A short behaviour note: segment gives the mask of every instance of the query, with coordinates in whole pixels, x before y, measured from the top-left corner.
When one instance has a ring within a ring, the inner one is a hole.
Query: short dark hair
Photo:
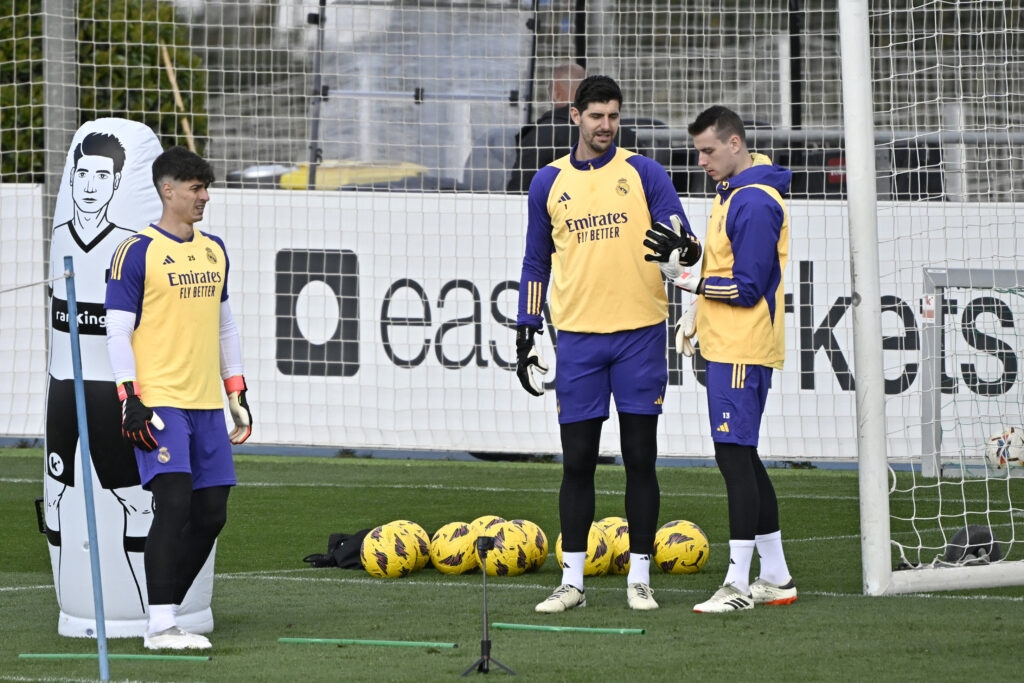
[[[727,141],[733,134],[738,136],[745,146],[747,142],[744,124],[738,114],[723,106],[717,105],[709,108],[700,113],[692,124],[688,126],[689,135],[696,136],[714,125],[720,141]]]
[[[577,89],[572,106],[582,113],[590,103],[596,102],[605,103],[615,100],[622,106],[622,93],[618,85],[612,78],[602,75],[592,75],[583,79]]]
[[[123,168],[126,156],[125,151],[118,138],[111,134],[95,132],[86,135],[76,147],[73,154],[74,167],[77,167],[78,162],[82,156],[105,156],[112,159],[114,173],[120,173]]]
[[[168,177],[176,181],[198,180],[208,186],[214,182],[214,174],[211,165],[195,153],[182,146],[176,146],[170,148],[161,154],[152,162],[152,177],[154,185],[159,193],[161,180]]]

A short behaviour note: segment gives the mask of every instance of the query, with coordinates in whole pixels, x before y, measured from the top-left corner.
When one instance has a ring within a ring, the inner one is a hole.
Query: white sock
[[[151,635],[163,631],[176,625],[175,616],[172,604],[164,604],[162,605],[150,605],[150,609],[147,632]]]
[[[772,533],[755,536],[755,541],[760,560],[760,567],[759,578],[780,586],[789,582],[792,578],[790,574],[785,560],[781,538],[781,530]]]
[[[636,554],[630,553],[630,565],[627,578],[627,584],[640,583],[650,585],[650,555],[646,554]]]
[[[583,589],[583,575],[586,558],[586,551],[581,552],[563,552],[562,557],[563,568],[562,573],[562,584],[569,584],[582,591]]]
[[[731,584],[739,591],[744,594],[749,593],[749,576],[751,560],[755,546],[755,540],[736,540],[730,539],[729,543],[730,549],[730,561],[725,583]]]

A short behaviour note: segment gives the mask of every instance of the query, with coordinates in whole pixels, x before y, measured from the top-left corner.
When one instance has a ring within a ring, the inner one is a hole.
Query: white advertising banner
[[[540,339],[539,352],[552,367],[547,394],[537,399],[523,391],[514,373],[514,330],[525,229],[525,197],[498,195],[228,190],[214,186],[203,229],[224,238],[231,262],[228,285],[232,309],[240,327],[257,443],[326,446],[353,449],[381,448],[538,453],[560,452],[553,381],[557,369],[551,328]],[[853,378],[852,305],[844,203],[820,201],[790,201],[791,247],[786,273],[786,368],[775,373],[761,432],[760,454],[773,459],[856,459],[856,411]],[[879,205],[880,261],[888,431],[891,457],[920,453],[922,267],[1015,268],[1013,254],[1000,255],[999,244],[1016,238],[1015,205],[937,203]],[[1014,330],[996,316],[971,315],[977,333],[948,339],[972,360],[946,364],[955,390],[968,400],[979,393],[978,378],[1002,382],[1002,401],[1020,394]],[[669,349],[670,381],[660,427],[660,454],[709,457],[713,452],[701,373]],[[686,198],[682,201],[696,233],[702,237],[710,200]],[[618,453],[617,420],[607,422],[601,451]],[[977,339],[996,338],[1012,350],[1013,364]]]

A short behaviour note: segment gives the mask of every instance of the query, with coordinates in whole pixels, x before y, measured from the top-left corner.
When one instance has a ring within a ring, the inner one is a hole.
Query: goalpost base
[[[1013,479],[1024,478],[1024,467],[1011,467],[1004,469],[998,469],[983,463],[965,463],[950,461],[941,463],[941,476],[943,480],[980,479]]]
[[[1017,563],[999,563],[978,566],[930,567],[893,571],[888,582],[881,586],[877,592],[871,592],[865,587],[865,593],[869,595],[887,595],[939,591],[962,590],[1008,586],[1024,585],[1024,567]]]

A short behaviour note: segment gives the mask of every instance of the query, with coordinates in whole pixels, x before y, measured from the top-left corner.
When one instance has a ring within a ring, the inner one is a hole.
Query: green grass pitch
[[[857,477],[854,471],[771,470],[779,496],[786,553],[801,594],[796,604],[730,615],[699,615],[690,610],[719,586],[728,560],[724,485],[714,468],[662,468],[660,522],[685,518],[700,525],[712,541],[710,559],[703,572],[688,576],[652,575],[652,585],[662,609],[638,614],[626,608],[624,576],[587,579],[588,607],[560,615],[536,615],[532,608],[559,582],[560,571],[552,554],[539,572],[512,578],[487,578],[490,622],[646,630],[643,635],[505,630],[491,630],[492,655],[524,678],[539,681],[820,680],[962,680],[964,676],[1011,680],[1019,674],[1024,587],[877,598],[862,596]],[[445,576],[429,568],[403,579],[378,580],[359,570],[309,569],[300,558],[324,550],[330,533],[354,531],[396,519],[415,520],[431,533],[446,522],[489,514],[534,520],[547,532],[552,549],[558,532],[557,506],[560,466],[551,464],[415,461],[238,456],[239,483],[229,502],[229,521],[219,541],[214,590],[213,660],[207,662],[112,660],[111,680],[168,681],[427,681],[456,679],[481,653],[481,575]],[[40,450],[0,450],[0,594],[0,680],[84,681],[98,678],[97,660],[25,660],[18,653],[95,653],[95,642],[57,636],[57,609],[45,539],[38,531],[32,500],[42,495],[43,460]],[[597,516],[623,515],[624,474],[620,466],[598,467]],[[458,643],[457,649],[280,643],[279,637]],[[110,653],[144,654],[141,639],[110,639]],[[507,675],[492,666],[491,677]]]

